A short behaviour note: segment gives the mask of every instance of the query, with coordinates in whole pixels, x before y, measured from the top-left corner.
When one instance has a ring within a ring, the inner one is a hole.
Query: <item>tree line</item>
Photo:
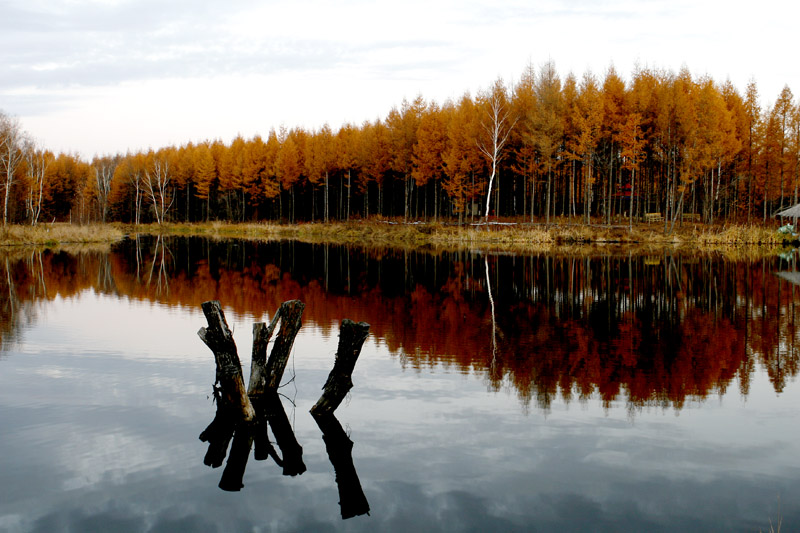
[[[772,105],[762,107],[755,80],[741,94],[730,81],[720,84],[708,77],[694,78],[686,67],[678,72],[637,68],[627,82],[611,67],[601,80],[590,72],[561,79],[552,61],[537,68],[528,64],[518,82],[509,86],[500,78],[474,96],[466,93],[457,101],[435,102],[419,97],[391,109],[386,117],[333,129],[327,125],[315,130],[283,127],[249,139],[238,136],[228,144],[215,140],[123,154],[96,156],[89,162],[74,154],[54,154],[29,139],[16,119],[0,112],[0,176],[2,180],[4,221],[35,224],[44,220],[151,222],[242,221],[324,221],[374,217],[469,221],[495,216],[550,223],[555,218],[598,223],[632,223],[643,218],[662,220],[666,231],[685,218],[712,223],[716,221],[766,221],[776,210],[798,202],[800,179],[800,109],[787,85]]]

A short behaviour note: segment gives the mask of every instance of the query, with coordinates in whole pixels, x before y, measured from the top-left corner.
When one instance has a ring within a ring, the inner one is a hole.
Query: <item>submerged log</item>
[[[342,519],[346,519],[365,514],[369,514],[370,509],[353,462],[352,454],[353,444],[333,413],[321,415],[314,415],[313,417],[323,434],[323,439],[329,459],[334,469],[339,496],[340,508]]]
[[[333,369],[331,371],[323,388],[323,393],[310,412],[315,416],[333,413],[353,386],[351,375],[369,331],[370,325],[364,322],[356,323],[349,319],[345,319],[341,322],[338,346]]]
[[[202,308],[208,323],[208,328],[200,328],[198,335],[214,354],[216,363],[216,379],[220,386],[225,403],[238,410],[242,420],[251,421],[255,416],[255,412],[250,402],[245,387],[237,349],[231,332],[226,321],[219,301],[214,300],[202,303]]]

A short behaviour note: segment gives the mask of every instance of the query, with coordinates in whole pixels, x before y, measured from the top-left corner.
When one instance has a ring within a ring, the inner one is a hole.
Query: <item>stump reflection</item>
[[[329,459],[334,468],[336,481],[339,494],[342,519],[346,519],[365,514],[369,514],[370,509],[353,462],[352,451],[354,444],[350,439],[334,414],[314,415],[313,416],[322,433]]]
[[[290,423],[277,392],[271,391],[252,401],[257,415],[253,421],[237,420],[237,410],[225,404],[224,396],[215,391],[217,409],[215,417],[209,425],[199,436],[200,440],[209,444],[203,463],[214,468],[221,466],[227,454],[227,462],[219,484],[220,488],[227,491],[239,491],[243,486],[243,478],[250,453],[254,447],[254,458],[259,461],[271,458],[282,468],[283,475],[292,476],[300,475],[307,470],[303,460],[303,449],[296,439]],[[270,428],[281,454],[276,451],[270,439],[269,430]]]
[[[298,443],[277,391],[295,337],[300,326],[304,304],[296,300],[282,304],[269,325],[261,323],[255,324],[250,384],[246,393],[236,346],[218,301],[204,302],[203,307],[209,326],[199,331],[200,338],[214,351],[217,368],[214,396],[217,407],[215,417],[198,438],[209,444],[203,463],[217,469],[228,458],[218,486],[224,491],[239,491],[244,487],[243,479],[250,453],[254,448],[254,458],[260,461],[272,458],[286,476],[298,476],[306,471],[302,446]],[[369,506],[353,463],[352,450],[354,445],[333,413],[352,386],[351,374],[369,330],[369,324],[344,319],[341,324],[339,344],[333,368],[323,388],[323,393],[310,412],[321,431],[329,459],[334,469],[343,520],[369,513]],[[269,340],[279,321],[281,326],[269,359],[265,356]],[[270,429],[280,452],[276,450],[270,438]]]

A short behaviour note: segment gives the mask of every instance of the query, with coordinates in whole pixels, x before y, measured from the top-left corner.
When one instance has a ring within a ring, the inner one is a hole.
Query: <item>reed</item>
[[[113,225],[103,224],[75,225],[66,223],[55,223],[51,224],[41,224],[36,226],[18,225],[8,225],[0,228],[0,246],[31,245],[54,246],[64,244],[87,243],[104,243],[115,242],[123,239],[125,234],[120,228]]]
[[[637,224],[632,227],[578,224],[560,220],[550,225],[525,223],[460,225],[432,222],[413,222],[405,223],[401,220],[380,219],[376,220],[354,220],[346,222],[287,224],[265,223],[251,223],[231,224],[219,222],[188,224],[149,225],[123,228],[128,232],[206,236],[212,238],[241,238],[255,240],[295,240],[314,243],[349,244],[406,248],[428,247],[439,250],[468,248],[526,253],[548,252],[583,246],[605,247],[621,245],[649,250],[669,248],[679,248],[686,251],[720,252],[737,256],[770,253],[782,243],[780,237],[774,229],[755,226],[687,224],[666,235],[660,226],[651,224]],[[733,249],[755,248],[748,252]]]
[[[775,229],[765,228],[761,226],[749,225],[741,226],[733,225],[720,228],[709,228],[700,233],[697,237],[698,244],[721,244],[728,245],[751,244],[757,244],[780,245],[782,242],[782,238]]]

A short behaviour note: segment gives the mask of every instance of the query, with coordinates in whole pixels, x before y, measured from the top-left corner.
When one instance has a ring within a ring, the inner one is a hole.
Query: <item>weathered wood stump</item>
[[[284,475],[294,476],[307,471],[302,456],[302,448],[297,441],[277,393],[297,333],[300,327],[304,304],[298,300],[284,302],[268,324],[258,323],[253,326],[253,346],[249,387],[246,391],[237,349],[219,301],[203,302],[202,307],[209,325],[197,333],[214,354],[216,365],[216,380],[214,392],[217,408],[215,418],[201,434],[199,439],[210,444],[203,463],[214,468],[221,466],[227,454],[228,459],[219,484],[220,488],[227,491],[239,491],[243,486],[243,478],[251,449],[255,446],[254,456],[257,461],[272,457],[283,470]],[[266,356],[268,345],[279,320],[281,325],[268,361]],[[268,426],[272,431],[284,457],[280,458],[269,439]]]
[[[334,365],[323,387],[323,393],[317,402],[309,411],[315,416],[333,413],[338,407],[353,386],[351,375],[369,331],[370,325],[365,322],[356,323],[348,319],[344,319],[341,324],[338,345]]]
[[[216,384],[214,395],[218,406],[215,417],[199,438],[210,445],[203,463],[216,468],[221,466],[227,454],[227,462],[218,486],[225,491],[239,491],[243,486],[243,478],[250,452],[255,447],[254,456],[257,461],[272,457],[283,470],[283,475],[294,476],[304,473],[303,449],[297,440],[277,392],[296,336],[300,327],[304,304],[297,299],[283,303],[268,325],[264,323],[254,324],[250,381],[246,391],[237,349],[219,302],[211,301],[202,304],[209,327],[200,329],[198,335],[213,352],[216,363]],[[366,323],[343,319],[334,364],[323,388],[323,393],[311,410],[314,419],[322,432],[328,455],[335,472],[343,519],[369,513],[369,506],[353,463],[352,454],[353,444],[333,413],[353,387],[352,373],[371,326]],[[268,360],[267,348],[279,321],[280,327]],[[268,428],[272,430],[281,457],[270,442]]]
[[[267,347],[281,314],[282,305],[271,319],[269,326],[262,322],[253,324],[253,343],[251,361],[251,367],[250,380],[248,388],[248,395],[258,395],[264,393],[266,382]]]
[[[297,333],[302,324],[301,320],[305,305],[299,300],[283,302],[279,310],[281,325],[268,360],[263,371],[265,375],[264,385],[267,389],[276,390],[279,386]],[[255,389],[252,394],[258,394]]]
[[[208,327],[200,328],[198,335],[214,354],[216,363],[216,380],[220,387],[223,398],[226,404],[239,411],[242,420],[247,421],[254,420],[255,412],[249,399],[244,384],[238,352],[231,332],[226,321],[219,300],[203,302],[202,308],[208,323]]]

